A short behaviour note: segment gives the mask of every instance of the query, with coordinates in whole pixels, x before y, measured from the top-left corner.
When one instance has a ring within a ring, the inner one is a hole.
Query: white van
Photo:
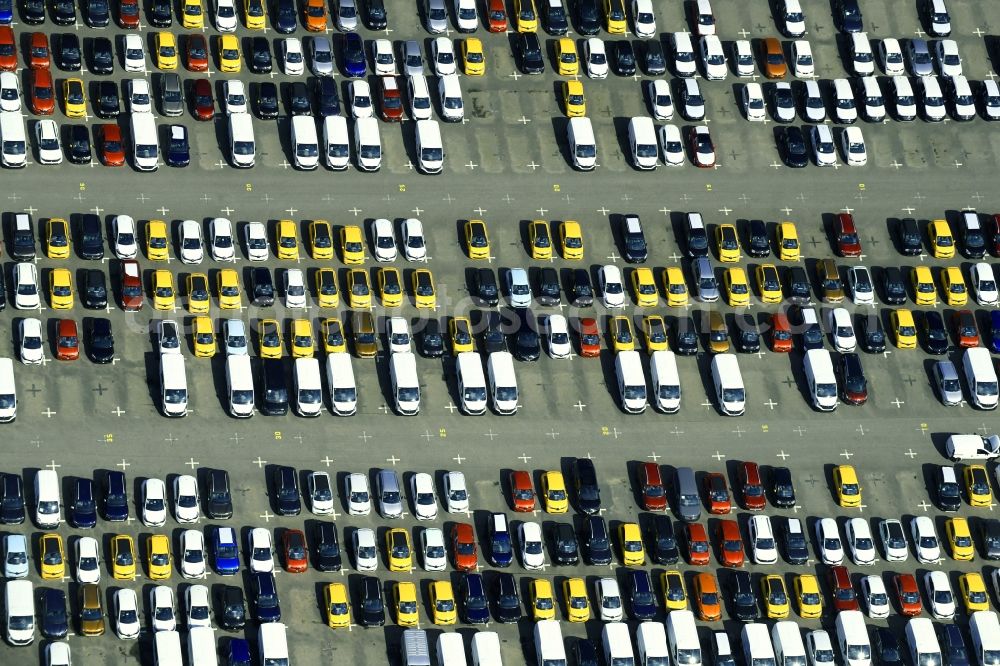
[[[185,359],[180,353],[160,353],[160,383],[162,407],[165,416],[174,417],[182,417],[187,414],[188,402],[188,392],[186,380]]]
[[[458,74],[448,74],[438,77],[438,90],[442,119],[449,122],[460,122],[464,117],[464,104]]]
[[[646,409],[647,401],[646,381],[642,365],[640,351],[622,351],[615,356],[615,366],[619,393],[623,409],[627,412],[633,414],[640,414]]]
[[[628,625],[623,622],[606,622],[602,629],[602,641],[605,663],[612,665],[623,665],[634,664],[634,657]]]
[[[241,418],[247,418],[253,416],[255,403],[253,379],[249,355],[231,355],[226,358],[226,369],[227,391],[230,415]]]
[[[359,118],[355,120],[354,131],[355,153],[358,168],[364,171],[376,171],[380,169],[382,156],[382,152],[378,125],[378,121],[373,117]]]
[[[289,662],[286,629],[285,625],[277,623],[264,623],[259,625],[258,634],[260,663],[274,666],[288,666]]]
[[[456,359],[456,375],[461,406],[464,412],[471,415],[480,415],[486,411],[487,403],[487,387],[481,359],[477,352],[460,352]]]
[[[911,121],[915,119],[917,113],[914,92],[908,77],[900,75],[892,77],[892,82],[895,95],[895,107],[896,119],[900,121]]]
[[[920,665],[925,664],[942,664],[942,653],[940,645],[936,636],[934,624],[930,618],[922,617],[914,617],[907,622],[905,633],[912,664]]]
[[[0,112],[0,156],[3,166],[10,168],[20,168],[25,166],[27,162],[27,143],[26,134],[22,113],[13,111]]]
[[[325,148],[324,153],[327,165],[333,170],[345,170],[349,164],[349,137],[346,117],[337,115],[325,117],[323,123],[323,136]]]
[[[805,20],[799,0],[782,0],[780,7],[785,29],[785,34],[791,37],[802,37],[805,33]]]
[[[313,357],[295,359],[293,369],[293,379],[297,413],[301,416],[310,417],[319,417],[322,405],[322,387],[321,382],[319,360]]]
[[[567,138],[569,149],[574,167],[580,170],[588,171],[595,169],[597,157],[597,149],[595,137],[590,119],[585,117],[574,117],[569,120],[567,132]]]
[[[415,134],[419,168],[423,173],[430,174],[442,173],[444,153],[440,127],[436,120],[417,120]]]
[[[33,642],[35,629],[35,608],[33,592],[33,582],[26,580],[20,579],[7,581],[5,588],[5,620],[8,642],[13,645],[18,646],[28,645]]]
[[[157,132],[154,117],[151,113],[133,112],[131,116],[131,134],[134,164],[139,171],[154,171],[158,168],[159,158]]]
[[[857,609],[838,612],[835,622],[838,646],[842,657],[848,666],[871,666],[872,662],[871,653],[871,646],[867,630],[865,625],[863,613]]]
[[[711,368],[715,393],[719,408],[722,414],[732,416],[740,416],[745,413],[746,399],[746,392],[736,355],[731,353],[716,354],[712,359]]]
[[[158,631],[154,633],[154,666],[183,666],[180,634],[176,631]]]
[[[44,469],[36,472],[34,480],[35,515],[36,524],[42,528],[57,528],[61,521],[61,499],[58,475],[54,470]]]
[[[315,122],[312,116],[298,115],[291,117],[291,130],[292,150],[294,158],[294,163],[297,168],[305,170],[311,170],[317,168],[319,161],[319,148],[317,132]]]
[[[646,116],[637,116],[630,119],[628,127],[629,144],[634,166],[639,169],[646,170],[655,169],[658,164],[657,158],[658,154],[658,145],[654,125],[652,119]]]
[[[501,651],[500,641],[497,632],[489,631],[482,631],[474,634],[472,638],[472,658],[473,666],[502,666]]]
[[[256,149],[251,114],[247,113],[238,113],[228,115],[228,126],[231,158],[233,166],[240,168],[252,168],[255,164]]]
[[[665,628],[662,624],[655,622],[641,622],[636,630],[636,643],[638,650],[639,662],[640,666],[668,666],[670,662],[668,653]],[[676,663],[694,666],[691,662],[676,661]],[[668,615],[668,619],[672,613]]]
[[[690,33],[678,31],[670,34],[670,40],[672,48],[674,52],[674,69],[678,77],[686,78],[696,75],[696,60],[694,54],[694,48]]]
[[[963,369],[969,389],[970,401],[981,409],[988,410],[996,409],[998,402],[998,379],[989,350],[985,347],[974,347],[966,350],[963,356]]]
[[[805,647],[797,623],[793,621],[785,620],[774,624],[771,631],[771,637],[777,666],[804,666],[807,662]]]
[[[976,611],[969,616],[969,627],[973,645],[976,662],[979,666],[995,666],[1000,663],[1000,622],[996,613],[991,611]]]
[[[209,626],[189,627],[187,647],[188,657],[187,663],[191,666],[218,666],[215,636],[215,630]]]
[[[390,374],[392,394],[397,412],[403,415],[416,415],[420,409],[420,389],[415,357],[412,352],[401,352],[390,355]]]
[[[741,641],[745,663],[751,666],[769,666],[775,664],[775,655],[766,624],[761,623],[749,623],[742,626]]]
[[[402,640],[403,666],[431,666],[431,662],[426,631],[421,629],[407,629],[403,631]]]
[[[467,666],[467,662],[465,652],[463,639],[460,633],[441,633],[438,638],[436,647],[439,666]]]
[[[539,620],[534,627],[534,642],[537,661],[535,666],[543,666],[566,665],[567,661],[564,643],[559,620]]]
[[[498,351],[490,354],[487,360],[487,369],[489,384],[489,389],[494,409],[498,414],[507,415],[515,414],[518,408],[518,390],[512,355],[508,352]]]
[[[13,360],[9,358],[4,357],[0,359],[0,423],[5,423],[14,421],[17,414],[17,401],[13,367]]]
[[[357,407],[357,387],[350,359],[350,355],[346,352],[337,352],[326,355],[326,369],[327,381],[331,398],[331,407],[334,414],[341,416],[350,416],[356,413]]]
[[[860,94],[860,100],[864,113],[866,119],[871,122],[882,122],[886,115],[884,98],[877,77],[873,76],[868,76],[859,78]]]
[[[676,413],[679,409],[681,402],[681,390],[675,355],[672,351],[661,350],[653,352],[650,358],[650,368],[653,393],[655,399],[654,406],[661,411],[667,413]]]
[[[986,436],[978,434],[956,434],[948,437],[945,446],[947,457],[954,461],[973,459],[983,460],[997,458],[1000,454],[1000,436],[995,434]]]
[[[814,407],[819,410],[826,412],[835,410],[838,404],[838,390],[836,377],[834,373],[833,364],[830,352],[825,349],[811,349],[806,352],[803,365],[808,391]]]
[[[668,613],[666,623],[666,630],[670,656],[674,664],[683,664],[693,666],[699,666],[704,663],[693,612],[688,610],[677,610]]]

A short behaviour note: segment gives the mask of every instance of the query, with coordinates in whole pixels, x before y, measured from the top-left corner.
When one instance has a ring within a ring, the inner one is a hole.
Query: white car
[[[747,120],[754,122],[763,122],[766,118],[766,112],[763,92],[761,84],[754,82],[743,84],[742,91],[742,103]]]
[[[849,288],[855,305],[875,305],[874,288],[874,284],[870,273],[867,267],[863,266],[852,266],[848,268],[847,276]]]
[[[874,55],[868,38],[866,33],[861,32],[850,34],[852,58],[852,66],[855,73],[859,76],[866,76],[875,74],[875,68]]]
[[[306,294],[303,271],[297,268],[285,269],[283,272],[283,282],[285,298],[285,306],[288,308],[304,308],[306,305]]]
[[[126,33],[124,39],[124,70],[127,72],[144,72],[146,68],[145,65],[145,56],[142,36],[136,33]]]
[[[636,36],[641,38],[648,37],[652,37],[656,35],[656,25],[652,0],[632,0],[632,14],[634,25],[634,32]]]
[[[437,501],[433,479],[429,473],[416,473],[411,476],[410,483],[410,495],[413,506],[414,515],[420,520],[431,520],[436,519],[438,510]]]
[[[836,151],[831,130],[828,125],[818,125],[810,128],[810,139],[812,143],[815,161],[817,166],[832,166],[837,163]]]
[[[850,166],[865,166],[867,163],[867,153],[865,141],[860,127],[852,127],[845,128],[841,134],[841,149],[845,162]]]
[[[454,0],[454,9],[457,27],[460,32],[467,33],[476,32],[478,25],[478,17],[475,0]]]
[[[935,563],[941,559],[941,552],[940,543],[935,531],[932,519],[927,516],[916,516],[911,523],[911,529],[917,560],[922,563]]]
[[[680,104],[680,110],[685,119],[693,121],[700,121],[704,119],[705,115],[705,101],[701,91],[697,80],[693,78],[681,79]]]
[[[973,265],[970,269],[970,280],[977,303],[982,306],[991,305],[996,305],[1000,299],[996,281],[992,268],[989,263],[981,262]]]
[[[144,79],[128,79],[128,106],[131,112],[136,113],[151,113],[152,109],[152,99],[148,81]]]
[[[197,480],[193,475],[178,475],[174,480],[173,488],[174,496],[174,509],[176,520],[180,523],[193,523],[198,521],[200,516],[199,494]]]
[[[45,666],[71,666],[71,650],[69,644],[65,642],[51,642],[45,645]]]
[[[945,100],[940,84],[936,78],[931,76],[921,78],[922,88],[921,94],[924,110],[924,115],[926,120],[932,122],[939,122],[944,120],[947,112]]]
[[[314,471],[307,476],[307,490],[310,500],[310,508],[313,514],[318,515],[328,515],[334,513],[334,505],[333,488],[328,472]]]
[[[211,627],[211,617],[209,593],[208,587],[204,585],[190,585],[185,592],[185,602],[187,613],[187,623],[188,629],[195,627]]]
[[[216,27],[219,32],[235,32],[237,25],[237,15],[234,0],[217,0],[216,19]]]
[[[906,561],[908,557],[908,549],[904,531],[901,522],[897,519],[885,519],[880,521],[879,526],[879,531],[885,557],[886,561],[899,562]]]
[[[227,356],[240,355],[249,355],[246,327],[245,323],[239,319],[231,318],[223,321],[223,335],[222,335]]]
[[[425,261],[427,258],[427,253],[426,242],[423,231],[422,224],[419,219],[413,218],[406,218],[402,224],[402,245],[404,250],[405,258],[409,261]]]
[[[844,557],[844,550],[835,519],[829,518],[823,518],[816,522],[816,537],[821,559],[825,564],[833,566],[842,564]]]
[[[961,121],[968,121],[973,119],[976,114],[976,109],[975,100],[970,83],[965,76],[960,75],[950,78],[950,95],[953,108],[953,115],[956,120]]]
[[[350,80],[348,87],[348,102],[351,112],[353,118],[366,118],[373,117],[374,113],[370,86],[366,81],[360,80]]]
[[[877,77],[872,76],[862,78],[858,80],[858,97],[863,114],[866,120],[870,122],[882,122],[886,116],[886,112],[885,99],[883,94]]]
[[[204,257],[203,242],[201,227],[197,221],[188,219],[181,222],[179,235],[180,253],[180,258],[183,263],[190,264],[200,264]]]
[[[258,527],[250,530],[247,537],[248,541],[247,550],[249,567],[251,571],[265,573],[274,571],[273,545],[270,530]]]
[[[608,76],[609,68],[608,60],[605,46],[603,41],[596,37],[590,37],[585,41],[584,48],[584,59],[586,63],[587,73],[591,79],[604,79]]]
[[[674,110],[670,88],[666,80],[662,79],[656,79],[647,83],[647,91],[650,106],[653,117],[658,120],[670,120],[673,118]]]
[[[861,518],[856,517],[848,520],[845,526],[845,531],[852,558],[857,565],[874,565],[876,556],[876,551],[873,537],[868,522]]]
[[[181,573],[184,578],[204,578],[207,574],[207,569],[203,534],[199,530],[189,529],[183,531],[181,535]]]
[[[285,75],[298,76],[304,74],[305,61],[302,44],[299,38],[292,37],[282,39],[281,44],[282,61]]]
[[[432,104],[426,77],[422,74],[411,74],[408,78],[407,86],[410,105],[410,112],[412,119],[417,120],[431,119],[433,105]]]
[[[615,578],[605,577],[598,580],[595,584],[595,589],[600,619],[605,622],[620,621],[624,618],[623,604],[617,581]]]
[[[407,320],[403,317],[399,316],[387,317],[385,323],[385,333],[389,348],[391,353],[404,353],[412,351],[411,342],[412,338]]]
[[[751,77],[755,74],[755,69],[753,53],[750,40],[742,39],[734,41],[733,46],[734,65],[736,74],[740,78]]]
[[[469,508],[469,497],[465,477],[462,472],[454,471],[448,471],[444,477],[444,486],[446,506],[446,510],[450,513],[466,512]]]
[[[881,577],[877,575],[870,575],[862,578],[861,583],[861,592],[866,601],[866,604],[869,617],[876,619],[880,619],[888,617],[890,612],[890,606],[889,597],[886,589]]]
[[[548,349],[550,357],[557,359],[568,358],[572,352],[572,344],[570,339],[566,317],[560,314],[554,314],[547,317],[547,327]]]
[[[878,47],[879,55],[883,70],[886,76],[905,76],[905,63],[902,50],[900,46],[899,41],[895,38],[885,38],[880,40]]]
[[[453,42],[448,37],[438,37],[433,40],[431,47],[431,58],[435,73],[439,76],[457,73],[457,66]]]
[[[934,48],[934,52],[940,74],[944,76],[951,77],[963,75],[961,59],[958,50],[957,41],[950,39],[943,39],[935,42]]]
[[[28,555],[27,540],[23,534],[18,534],[14,533],[5,535],[3,540],[4,544],[4,575],[8,578],[24,578],[29,574],[30,559]]]
[[[0,111],[17,112],[21,111],[21,98],[19,85],[17,77],[13,72],[2,72],[0,75]]]
[[[372,43],[372,50],[375,74],[379,76],[395,76],[397,72],[396,64],[391,41],[387,39],[375,39]]]
[[[99,544],[96,538],[88,536],[78,538],[75,544],[75,574],[77,582],[81,584],[91,583],[98,584],[101,579],[101,564],[99,552]]]
[[[619,268],[614,265],[603,265],[598,272],[598,279],[604,305],[608,308],[625,308],[625,293]]]
[[[777,547],[771,520],[768,516],[760,515],[751,517],[748,526],[750,548],[752,559],[756,564],[776,564],[778,556]]]
[[[15,299],[14,304],[17,309],[38,309],[40,305],[40,298],[38,287],[37,267],[33,263],[21,262],[15,265],[14,274],[14,291]]]
[[[807,632],[805,636],[805,645],[808,656],[808,663],[812,666],[834,666],[835,662],[835,653],[829,633],[824,630],[820,629]]]
[[[796,106],[793,92],[791,84],[786,82],[776,82],[772,89],[772,106],[774,118],[777,122],[790,123],[794,121],[796,116]]]
[[[700,51],[705,73],[705,77],[709,80],[724,80],[728,74],[727,70],[726,59],[723,50],[721,41],[716,34],[702,36],[700,39]]]
[[[397,256],[397,250],[392,223],[390,220],[383,218],[374,219],[370,224],[370,232],[376,260],[380,262],[391,262],[396,260]]]
[[[177,625],[174,605],[173,590],[169,585],[157,585],[151,589],[148,608],[154,632],[163,631],[175,631]]]
[[[250,261],[265,261],[269,256],[269,243],[267,237],[266,228],[263,222],[248,222],[245,226],[245,239],[247,254]]]
[[[363,474],[359,473],[351,473],[347,475],[345,482],[345,496],[347,500],[348,512],[351,515],[368,515],[371,510],[371,499],[368,481],[367,477]]]
[[[246,92],[245,87],[243,82],[239,80],[225,80],[223,83],[223,105],[226,111],[227,115],[238,113],[247,113],[248,109]]]
[[[528,279],[528,275],[526,269],[519,268],[509,268],[506,272],[507,289],[510,299],[511,306],[517,308],[525,308],[530,307],[532,299],[531,288]]]
[[[808,121],[814,123],[819,123],[824,122],[827,117],[825,103],[822,96],[818,82],[814,80],[804,81],[803,92],[803,102],[804,118]]]
[[[42,119],[35,122],[35,133],[36,145],[38,152],[39,163],[49,165],[61,164],[63,157],[59,137],[58,128],[54,120],[50,119]]]
[[[156,331],[158,346],[158,350],[161,355],[166,354],[181,354],[179,328],[176,320],[168,319],[162,319],[156,321]]]
[[[925,572],[924,579],[926,597],[930,603],[931,614],[938,620],[950,620],[954,618],[956,607],[955,599],[947,573],[940,570]]]
[[[149,527],[156,527],[164,525],[167,515],[167,501],[165,483],[159,478],[148,478],[143,481],[142,489],[143,493],[142,520],[143,524]]]
[[[116,215],[112,221],[112,236],[111,240],[116,256],[120,259],[132,259],[136,258],[138,250],[138,246],[134,219],[127,215]]]
[[[792,55],[791,62],[793,75],[797,78],[812,78],[815,74],[815,62],[810,43],[806,40],[798,40],[793,42],[791,51]]]
[[[537,522],[526,521],[519,524],[518,529],[518,538],[521,548],[521,555],[523,567],[530,570],[534,570],[541,569],[545,563],[544,551],[541,528]]]
[[[845,124],[851,124],[857,121],[858,115],[857,107],[853,90],[849,82],[846,78],[837,78],[832,81],[834,104],[834,112],[837,122]]]
[[[357,528],[353,533],[352,538],[356,569],[360,571],[374,571],[377,569],[378,561],[377,549],[375,537],[375,532],[370,528]]]
[[[659,136],[663,160],[667,166],[683,166],[685,159],[685,152],[683,143],[679,129],[674,125],[664,125],[659,128]]]
[[[217,261],[235,261],[235,245],[231,220],[226,218],[216,217],[211,220],[209,227],[210,232],[209,236],[210,250],[212,258]]]
[[[29,317],[27,318],[22,318],[19,323],[19,345],[20,359],[22,363],[32,365],[41,364],[44,355],[43,348],[42,325],[41,321],[36,318]]]
[[[129,588],[118,588],[114,594],[112,614],[115,619],[115,633],[121,640],[138,639],[140,631],[138,601],[135,591]]]
[[[993,80],[987,79],[982,82],[982,86],[980,92],[980,98],[985,119],[993,121],[1000,120],[1000,84]]]
[[[424,569],[427,571],[441,571],[445,570],[447,563],[447,553],[444,540],[444,535],[441,529],[436,527],[428,527],[421,530],[420,538]]]

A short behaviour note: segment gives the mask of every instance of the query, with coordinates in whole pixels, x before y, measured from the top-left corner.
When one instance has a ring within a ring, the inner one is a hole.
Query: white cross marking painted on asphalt
[[[846,449],[838,455],[844,457],[849,460],[854,454]]]
[[[553,440],[560,435],[560,433],[555,431],[553,430],[555,429],[550,429],[550,431],[546,433],[546,435],[553,439]]]
[[[260,456],[255,460],[250,461],[255,464],[257,464],[259,469],[263,467],[269,461],[263,460]]]
[[[453,414],[454,410],[459,409],[450,400],[449,404],[444,407],[444,408],[449,410],[449,413]]]
[[[48,418],[51,418],[52,416],[57,414],[57,412],[50,409],[52,408],[48,407],[44,411],[40,412]]]
[[[486,436],[490,438],[491,442],[499,435],[498,433],[494,433],[491,428],[487,433],[484,433],[484,436]]]
[[[116,409],[111,411],[111,413],[116,415],[116,416],[120,417],[126,413],[120,406],[117,406]]]
[[[56,464],[54,460],[53,460],[48,464],[44,466],[54,471],[56,470],[56,468],[60,468],[61,466],[60,464]]]
[[[267,510],[266,509],[264,513],[259,515],[259,518],[261,518],[265,520],[265,522],[270,522],[268,521],[272,518],[276,518],[277,516],[271,513]]]
[[[913,451],[910,447],[905,453],[904,451],[904,455],[907,455],[912,460],[917,454],[918,456],[917,452]]]
[[[189,467],[193,470],[196,466],[200,465],[200,462],[196,461],[195,461],[192,456],[185,464],[189,465]]]
[[[221,208],[220,211],[226,213],[227,216],[231,216],[234,211],[235,213],[235,210],[228,206],[224,207],[226,208]]]
[[[355,217],[363,210],[359,209],[355,206],[354,208],[350,209],[348,209],[348,212],[352,212],[353,213]]]
[[[900,400],[898,397],[895,400],[890,402],[890,404],[894,404],[898,408],[896,409],[901,409],[901,406],[906,403],[905,402]]]
[[[324,463],[328,468],[330,465],[333,461],[329,456],[327,456],[322,459],[320,459],[320,462]]]
[[[866,431],[863,425],[859,424],[858,428],[856,430],[861,436],[865,436]]]
[[[522,455],[517,457],[521,460],[525,465],[532,457],[522,453]]]
[[[123,472],[125,471],[128,466],[131,466],[131,463],[128,463],[126,459],[124,457],[121,462],[115,465],[121,467]]]
[[[929,503],[925,500],[922,501],[922,502],[917,505],[918,506],[922,508],[925,512],[934,505]]]
[[[773,412],[774,407],[777,406],[778,403],[769,398],[770,399],[762,404],[764,404],[768,406]]]
[[[776,457],[780,457],[784,462],[789,456],[790,458],[790,454],[788,454],[782,450],[780,452],[776,454]]]
[[[481,218],[487,210],[480,206],[472,211],[476,212]]]
[[[597,212],[601,212],[605,217],[610,212],[607,208],[602,206],[602,208],[597,209]]]
[[[455,457],[451,459],[454,460],[460,465],[461,465],[463,461],[467,459],[468,458],[465,458],[459,454]]]
[[[373,436],[369,435],[368,435],[366,431],[362,431],[362,433],[357,437],[363,440],[366,446],[368,440],[373,438]]]
[[[785,206],[787,207],[780,209],[781,211],[785,213],[786,216],[790,215],[793,210],[789,207]]]
[[[531,122],[531,119],[526,118],[523,114],[522,117],[517,120],[522,124],[525,125],[530,122]]]
[[[725,216],[729,216],[730,212],[732,212],[732,209],[727,208],[729,207],[724,206],[723,208],[717,210],[720,212],[724,214]]]
[[[717,452],[711,456],[714,458],[718,461],[720,461],[726,457],[726,455],[722,454],[718,451],[715,451]]]
[[[542,165],[535,163],[533,160],[525,166],[532,169],[533,171],[540,167]]]
[[[388,458],[386,458],[386,462],[390,462],[394,467],[399,461],[400,463],[400,459],[399,459],[393,455]]]
[[[792,431],[797,433],[800,437],[804,436],[804,433],[808,431],[800,425],[801,426],[797,426],[797,428],[792,430]]]

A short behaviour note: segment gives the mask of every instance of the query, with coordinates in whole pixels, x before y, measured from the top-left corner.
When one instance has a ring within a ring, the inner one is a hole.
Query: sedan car
[[[935,531],[933,522],[929,516],[916,516],[911,522],[911,529],[917,560],[922,563],[934,563],[941,559],[940,543]]]
[[[823,518],[816,522],[816,539],[821,558],[824,563],[832,566],[842,564],[844,557],[844,550],[835,519],[830,518]]]
[[[939,570],[925,572],[924,577],[925,592],[929,601],[931,614],[938,620],[950,620],[954,618],[956,607],[955,599],[947,573]]]

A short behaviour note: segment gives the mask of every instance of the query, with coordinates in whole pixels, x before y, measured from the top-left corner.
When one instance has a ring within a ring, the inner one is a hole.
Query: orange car
[[[762,45],[763,57],[765,65],[764,71],[768,79],[782,79],[786,77],[787,73],[787,65],[781,43],[777,38],[770,37],[763,40]]]
[[[452,529],[454,562],[456,570],[468,572],[476,570],[478,564],[477,549],[476,547],[474,529],[472,525],[468,523],[455,523]]]
[[[721,605],[719,589],[715,577],[709,573],[699,573],[694,576],[693,599],[698,618],[703,621],[717,621],[721,619]]]
[[[304,8],[305,26],[308,31],[315,32],[322,32],[327,28],[326,5],[325,0],[307,0]]]
[[[686,523],[685,527],[687,539],[689,564],[697,566],[709,564],[710,552],[710,546],[707,533],[705,527],[700,523]]]
[[[536,506],[535,494],[530,473],[524,470],[511,471],[509,479],[510,489],[512,499],[513,509],[518,512],[530,512],[534,510]]]
[[[17,68],[17,51],[14,32],[9,25],[4,25],[0,27],[0,71],[9,72],[14,72]]]
[[[29,65],[31,69],[50,69],[51,57],[48,39],[46,33],[40,32],[33,32],[31,35],[29,55]]]

